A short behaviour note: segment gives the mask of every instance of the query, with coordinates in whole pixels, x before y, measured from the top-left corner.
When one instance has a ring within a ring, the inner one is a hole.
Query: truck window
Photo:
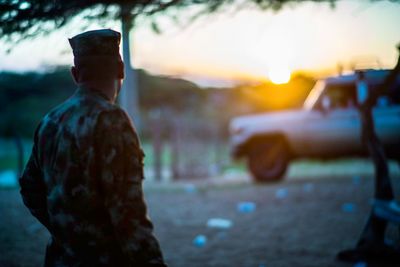
[[[318,101],[325,87],[325,82],[322,80],[318,80],[320,81],[317,81],[313,88],[310,92],[305,101],[303,107],[308,110],[315,109],[318,103]]]
[[[391,91],[389,95],[390,101],[395,105],[400,105],[400,81]]]
[[[374,104],[375,107],[386,107],[396,105],[400,105],[400,83],[398,83],[389,91],[384,95],[380,96]],[[372,91],[373,90],[377,90],[378,86],[379,85],[370,85],[370,86],[369,90]]]
[[[356,88],[354,83],[349,84],[333,84],[327,85],[324,91],[321,95],[315,108],[322,108],[322,102],[324,98],[328,97],[330,101],[330,109],[338,109],[355,108],[357,104],[356,97]]]

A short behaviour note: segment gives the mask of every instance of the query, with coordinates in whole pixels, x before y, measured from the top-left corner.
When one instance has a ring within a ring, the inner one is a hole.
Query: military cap
[[[74,59],[74,63],[76,67],[79,67],[82,78],[115,77],[123,78],[124,74],[123,66],[121,57],[119,53],[119,47],[121,39],[121,35],[119,32],[108,29],[102,29],[98,30],[94,30],[85,32],[77,35],[68,40],[73,51]]]
[[[79,34],[68,40],[73,50],[74,57],[97,56],[119,56],[119,48],[121,37],[121,33],[117,32],[110,29],[103,29],[97,30],[89,31]]]

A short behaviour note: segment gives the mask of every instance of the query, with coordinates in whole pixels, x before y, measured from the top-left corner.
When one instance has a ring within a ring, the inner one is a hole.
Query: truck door
[[[373,109],[373,116],[375,124],[375,128],[378,136],[383,144],[388,148],[400,147],[400,103],[392,102],[388,97],[384,96],[378,99],[377,103]]]
[[[327,157],[353,154],[358,152],[361,148],[360,133],[361,126],[358,111],[355,104],[356,103],[355,86],[353,82],[348,84],[328,84],[322,92],[318,100],[303,123],[303,136],[304,144],[307,148],[307,154],[310,156],[316,156]]]

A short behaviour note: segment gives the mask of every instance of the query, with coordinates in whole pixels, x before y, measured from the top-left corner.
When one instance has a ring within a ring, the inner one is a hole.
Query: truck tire
[[[250,171],[253,177],[256,182],[269,182],[278,181],[282,179],[287,168],[290,158],[289,159],[288,147],[283,139],[280,138],[275,140],[268,140],[268,143],[263,143],[255,144],[251,147],[248,155],[247,164]]]

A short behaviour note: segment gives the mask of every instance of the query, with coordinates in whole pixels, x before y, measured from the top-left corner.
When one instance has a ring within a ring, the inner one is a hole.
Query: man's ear
[[[79,74],[77,68],[74,66],[72,66],[71,69],[71,74],[73,79],[76,84],[80,83],[79,82]]]
[[[118,66],[118,78],[120,79],[124,79],[125,74],[124,71],[124,63],[121,62]]]

